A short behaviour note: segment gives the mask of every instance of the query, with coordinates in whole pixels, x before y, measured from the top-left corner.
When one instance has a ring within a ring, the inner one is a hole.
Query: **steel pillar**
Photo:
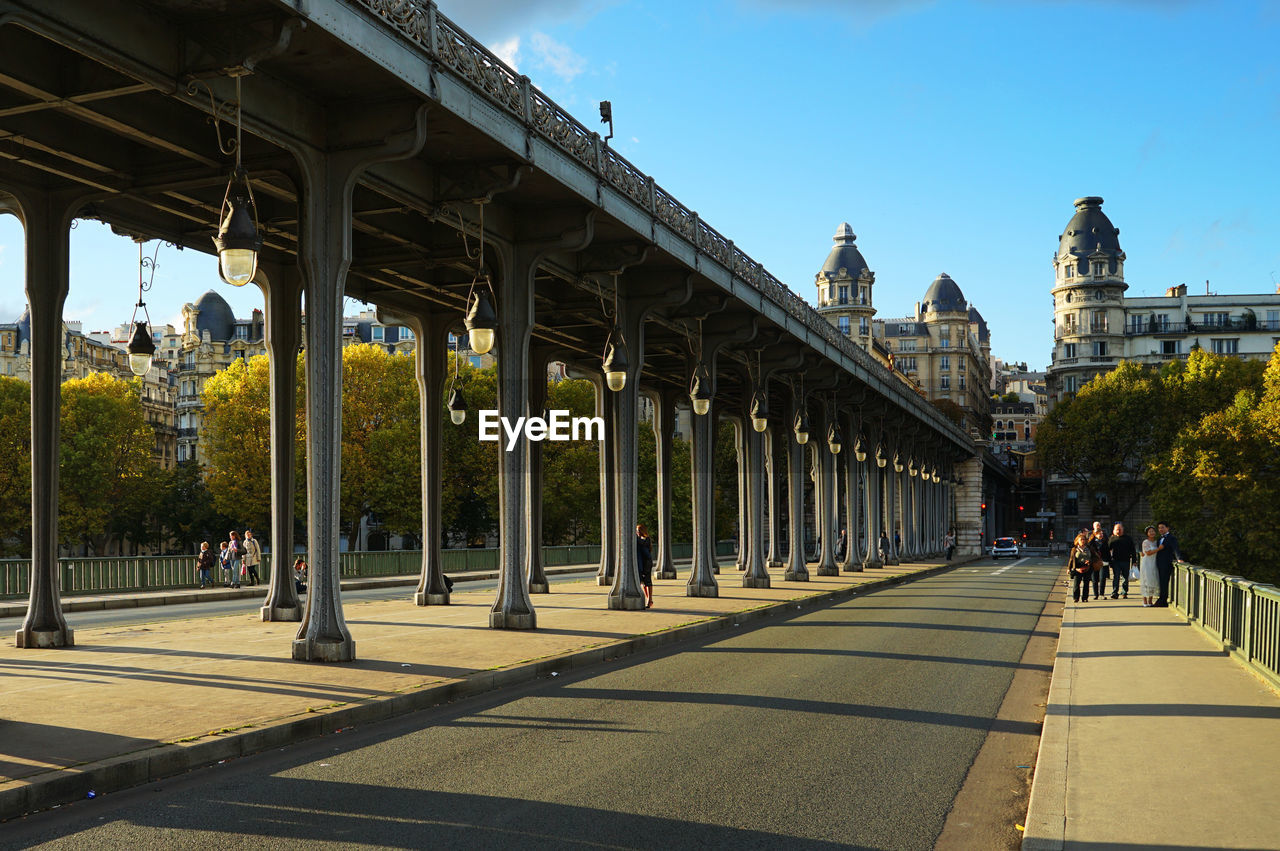
[[[32,552],[28,610],[14,637],[17,648],[50,648],[74,646],[74,632],[63,616],[60,599],[60,569],[58,557],[58,521],[61,365],[63,338],[62,313],[69,286],[69,230],[81,200],[69,193],[42,191],[14,192],[24,228],[25,252],[25,288],[30,311],[31,414]]]
[[[881,470],[876,463],[873,455],[870,451],[865,462],[866,486],[865,518],[866,522],[866,551],[863,562],[863,568],[880,568],[884,566],[879,553],[879,532],[882,524],[881,511],[882,507],[880,489]]]
[[[260,619],[265,622],[300,622],[303,612],[294,581],[292,559],[293,554],[295,502],[297,359],[301,334],[301,275],[296,267],[285,266],[273,267],[267,273],[261,265],[256,281],[263,293],[265,310],[265,339],[270,371],[271,517],[272,566],[266,595],[260,610]]]
[[[795,581],[808,581],[809,577],[804,549],[804,487],[803,480],[806,473],[805,453],[806,447],[798,443],[790,429],[781,429],[779,438],[785,440],[788,450],[789,550],[788,561],[784,574],[784,580]],[[802,409],[803,401],[793,401],[787,422],[794,422],[795,416]]]
[[[713,512],[714,486],[713,465],[715,428],[716,420],[713,401],[712,408],[706,415],[692,415],[691,477],[693,510],[693,558],[692,571],[686,587],[686,597],[718,597],[718,585],[715,575],[715,534]]]
[[[611,586],[614,580],[620,544],[617,537],[618,526],[616,516],[616,464],[617,458],[615,446],[616,436],[614,426],[615,410],[609,399],[610,393],[602,376],[592,375],[590,379],[595,387],[596,397],[596,415],[602,419],[604,424],[604,438],[599,447],[599,458],[601,513],[600,519],[601,537],[600,565],[596,577],[598,586]]]
[[[663,391],[652,394],[654,409],[653,427],[656,447],[656,486],[657,490],[658,544],[655,558],[654,577],[662,579],[677,579],[671,546],[672,512],[671,478],[672,444],[677,413],[675,392]]]
[[[747,541],[742,586],[752,588],[770,588],[770,577],[767,571],[764,547],[764,493],[765,483],[764,434],[756,432],[745,419],[739,424],[739,431],[744,437],[746,464],[743,477],[746,485],[745,504],[747,511]]]

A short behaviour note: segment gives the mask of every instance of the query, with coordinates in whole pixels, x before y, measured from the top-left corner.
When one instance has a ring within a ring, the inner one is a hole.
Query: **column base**
[[[55,630],[17,630],[15,634],[15,642],[17,647],[31,649],[69,647],[74,646],[73,629],[69,627]]]
[[[879,560],[870,560],[863,562],[862,566],[864,569],[875,568],[883,568],[884,564]]]
[[[771,581],[769,576],[755,577],[748,574],[743,576],[742,581],[742,587],[747,588],[762,588],[767,589],[771,587]]]
[[[613,582],[612,576],[600,576],[598,574],[596,578],[598,586],[612,586]]]
[[[446,591],[443,593],[438,593],[416,592],[414,599],[415,605],[419,606],[438,605],[450,605],[450,593]]]
[[[536,629],[536,613],[532,612],[524,613],[507,613],[491,611],[489,622],[490,628],[497,629]]]
[[[646,608],[646,603],[643,594],[637,595],[615,595],[611,594],[608,598],[608,608],[611,610],[640,610]]]
[[[677,573],[674,568],[669,570],[661,571],[654,573],[655,578],[660,579],[677,579]]]
[[[303,611],[301,606],[285,607],[279,607],[267,605],[260,608],[260,617],[263,622],[301,622]]]
[[[536,582],[531,580],[528,585],[528,591],[532,594],[544,594],[549,593],[549,582],[545,581]]]
[[[721,571],[718,564],[713,564],[711,567],[711,571],[713,575],[719,575]]]
[[[766,567],[770,569],[779,569],[783,568],[784,564],[780,559],[771,559],[766,562]]]
[[[840,572],[837,566],[821,566],[817,568],[816,573],[819,576],[838,576]]]
[[[328,662],[347,662],[355,660],[354,640],[349,639],[338,641],[323,641],[305,638],[294,640],[292,644],[292,658],[297,661]]]
[[[741,563],[740,563],[736,565],[736,569],[740,572],[742,572],[746,570],[746,565]]]
[[[900,560],[896,557],[891,559],[886,563],[889,565],[896,565],[900,564]]]
[[[852,562],[841,565],[841,572],[850,573],[863,572],[863,567],[861,563],[855,562]]]
[[[713,584],[707,585],[700,585],[688,584],[686,587],[686,596],[691,597],[706,597],[713,598],[718,597],[718,585]]]
[[[810,578],[808,570],[798,571],[786,570],[783,577],[785,581],[807,582]]]

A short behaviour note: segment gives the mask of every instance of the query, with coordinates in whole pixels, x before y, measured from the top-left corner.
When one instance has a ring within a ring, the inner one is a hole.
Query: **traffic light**
[[[1024,507],[1023,505],[1019,505],[1018,508],[1019,512],[1023,512],[1024,511]]]
[[[987,505],[985,502],[981,503],[981,511],[984,516],[987,510]]]

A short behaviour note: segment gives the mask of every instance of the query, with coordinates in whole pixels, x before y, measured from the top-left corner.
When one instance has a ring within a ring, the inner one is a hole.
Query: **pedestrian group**
[[[1095,520],[1091,529],[1085,528],[1075,538],[1067,559],[1073,602],[1088,603],[1091,591],[1095,600],[1128,598],[1131,580],[1137,580],[1144,607],[1167,607],[1170,583],[1175,562],[1181,557],[1177,540],[1165,522],[1147,527],[1139,548],[1125,530],[1123,523],[1115,523],[1109,536],[1105,533],[1101,522]],[[1106,593],[1110,577],[1110,595]]]

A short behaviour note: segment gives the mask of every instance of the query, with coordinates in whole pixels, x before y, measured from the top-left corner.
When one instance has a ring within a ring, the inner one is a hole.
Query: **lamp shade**
[[[471,349],[480,354],[485,354],[492,350],[495,340],[496,314],[485,289],[478,289],[472,296],[464,319],[464,323],[469,335]]]
[[[877,447],[875,455],[875,462],[878,468],[883,468],[886,466],[888,460],[885,456],[881,448]]]
[[[253,205],[248,196],[243,194],[230,194],[227,201],[227,212],[213,241],[219,255],[219,272],[224,281],[233,286],[243,286],[252,280],[257,271],[258,253],[263,242],[256,224]]]
[[[156,347],[146,323],[142,321],[136,321],[134,332],[127,347],[130,368],[134,375],[145,376],[150,369]]]
[[[809,438],[810,426],[808,418],[806,413],[802,411],[797,413],[794,424],[795,437],[798,444],[803,445],[807,444]]]
[[[696,371],[691,383],[690,396],[695,415],[705,415],[710,411],[711,393],[709,383],[709,379]]]
[[[854,456],[857,462],[864,462],[867,458],[867,454],[860,438],[855,438],[854,451]]]
[[[465,420],[467,409],[466,402],[461,390],[454,386],[450,391],[447,404],[450,414],[451,421],[456,425],[462,424]]]
[[[626,355],[625,344],[611,334],[611,338],[606,347],[606,351],[603,361],[603,368],[608,388],[612,391],[617,392],[625,388],[627,377],[627,371],[629,366]]]
[[[837,426],[833,423],[829,428],[827,438],[830,452],[834,455],[838,455],[842,448],[842,441],[840,432]]]
[[[896,452],[893,459],[893,468],[895,473],[899,473],[903,472],[904,467],[902,463],[901,458]]]
[[[768,428],[768,417],[767,402],[763,392],[757,391],[752,400],[750,414],[753,429],[758,433],[763,433]]]

